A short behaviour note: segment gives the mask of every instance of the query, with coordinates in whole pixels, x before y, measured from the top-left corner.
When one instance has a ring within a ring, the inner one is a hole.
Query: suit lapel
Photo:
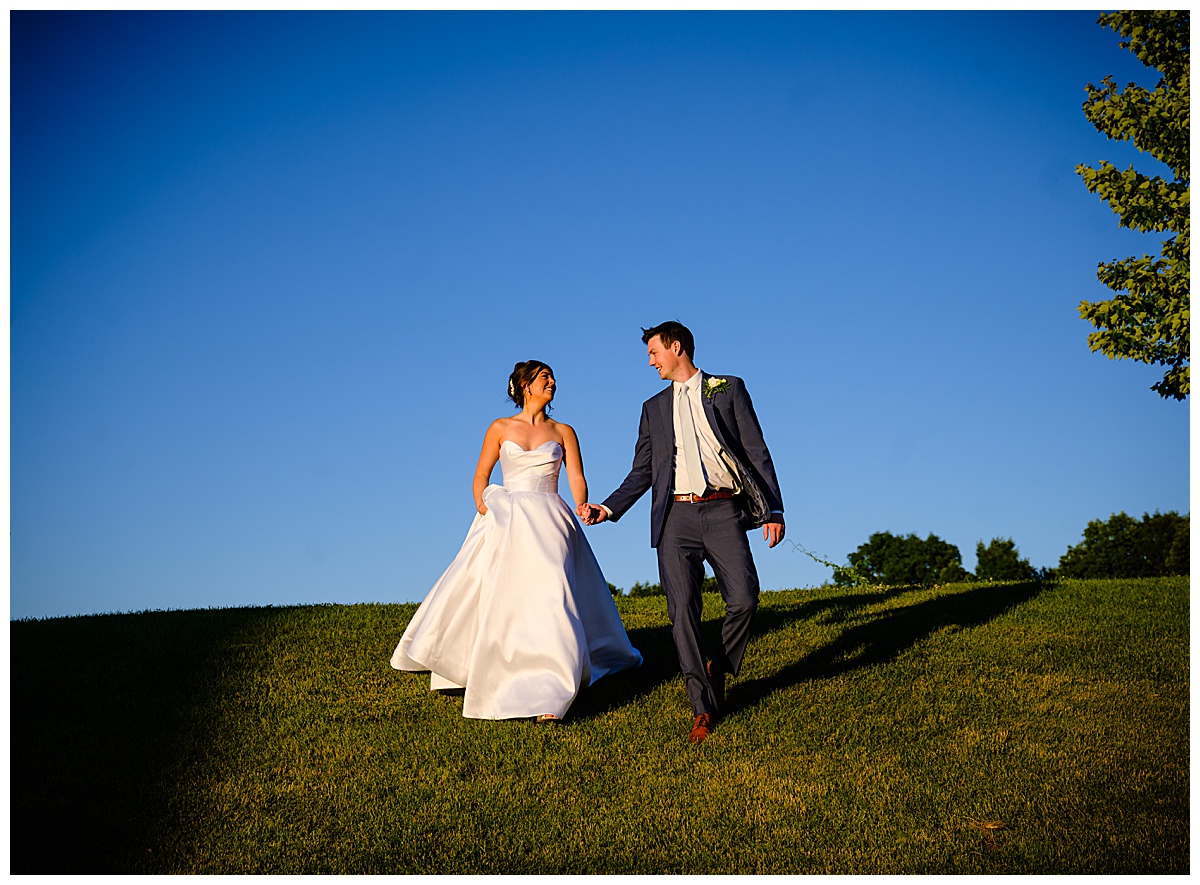
[[[668,450],[672,451],[675,444],[673,412],[673,384],[658,395],[658,401],[657,417],[659,424],[659,433],[667,442]]]
[[[729,446],[720,429],[721,423],[717,420],[715,398],[707,395],[708,379],[712,377],[701,371],[701,399],[705,416],[714,435],[723,448],[728,450]]]

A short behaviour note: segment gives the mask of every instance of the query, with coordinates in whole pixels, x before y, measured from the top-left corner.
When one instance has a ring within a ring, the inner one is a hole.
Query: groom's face
[[[661,378],[674,380],[674,374],[681,362],[681,345],[677,342],[673,342],[669,347],[664,345],[658,335],[651,337],[647,345],[648,349],[649,365],[657,370]]]

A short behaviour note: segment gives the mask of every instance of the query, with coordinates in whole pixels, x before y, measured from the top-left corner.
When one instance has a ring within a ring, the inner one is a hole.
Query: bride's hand
[[[588,503],[583,503],[577,506],[576,513],[584,524],[590,526],[606,520],[607,516],[604,510],[596,505]]]
[[[486,505],[482,501],[478,501],[476,505],[477,512],[481,515],[486,515],[488,509]]]

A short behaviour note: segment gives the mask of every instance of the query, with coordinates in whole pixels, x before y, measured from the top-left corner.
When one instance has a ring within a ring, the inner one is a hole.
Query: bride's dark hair
[[[543,369],[549,372],[552,378],[554,377],[553,369],[546,363],[535,360],[524,361],[516,364],[510,376],[508,387],[508,398],[514,402],[518,409],[523,407],[525,389]],[[547,411],[551,408],[548,404]]]

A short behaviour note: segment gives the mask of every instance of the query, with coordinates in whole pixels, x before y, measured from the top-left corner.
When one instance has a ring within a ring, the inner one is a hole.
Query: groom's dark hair
[[[650,328],[643,328],[642,342],[647,345],[651,338],[658,336],[664,345],[669,348],[673,343],[678,342],[689,359],[694,359],[694,337],[687,327],[676,321],[668,321]]]

